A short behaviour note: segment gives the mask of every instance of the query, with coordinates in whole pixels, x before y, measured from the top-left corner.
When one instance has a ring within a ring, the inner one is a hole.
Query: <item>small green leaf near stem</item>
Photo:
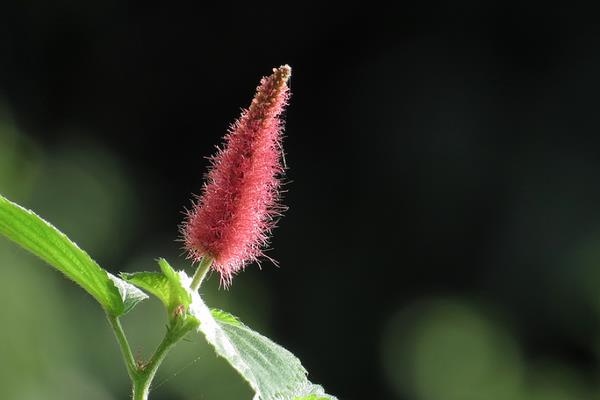
[[[202,283],[204,279],[214,260],[214,259],[208,256],[203,256],[193,277],[191,285],[192,292],[196,292]]]

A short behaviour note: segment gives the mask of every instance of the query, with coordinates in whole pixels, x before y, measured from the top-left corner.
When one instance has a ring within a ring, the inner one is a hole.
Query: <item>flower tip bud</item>
[[[222,283],[229,284],[233,275],[248,263],[263,255],[262,249],[268,242],[270,230],[275,226],[275,220],[280,214],[282,207],[279,203],[280,176],[283,172],[281,143],[283,123],[280,117],[289,97],[288,81],[292,70],[287,64],[274,69],[271,75],[262,79],[250,107],[244,111],[225,138],[225,144],[212,160],[212,164],[203,192],[188,217],[182,229],[187,250],[191,258],[199,262],[204,255],[214,259],[212,269],[220,272]]]
[[[288,64],[284,64],[278,68],[274,68],[273,71],[274,73],[279,75],[281,80],[285,83],[288,81],[291,75],[292,70],[290,66]]]

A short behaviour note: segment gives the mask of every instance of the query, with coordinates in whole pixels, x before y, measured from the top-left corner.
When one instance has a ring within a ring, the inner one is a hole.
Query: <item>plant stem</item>
[[[160,365],[172,347],[192,329],[194,325],[182,323],[184,324],[170,328],[162,341],[149,361],[145,364],[140,366],[137,370],[136,376],[132,379],[133,385],[133,400],[147,400],[151,384]]]
[[[133,400],[147,400],[151,384],[160,365],[171,348],[191,330],[197,325],[193,321],[187,320],[178,320],[169,327],[165,336],[148,362],[138,364],[136,362],[125,334],[118,317],[107,314],[107,317],[119,344],[133,387]]]
[[[197,291],[211,266],[213,262],[213,258],[207,256],[203,256],[194,275],[192,280],[191,287],[192,291]]]
[[[110,324],[114,332],[120,347],[121,352],[127,369],[128,374],[133,381],[137,374],[137,369],[136,362],[125,334],[120,322],[119,318],[111,315],[107,313],[107,317]]]
[[[118,318],[107,313],[107,317],[116,337],[132,383],[133,396],[133,400],[147,400],[152,382],[159,367],[171,348],[190,331],[198,326],[198,322],[194,319],[178,318],[172,320],[163,339],[148,362],[136,362],[125,334]],[[197,291],[213,262],[213,258],[204,256],[200,262],[192,280],[191,289]]]

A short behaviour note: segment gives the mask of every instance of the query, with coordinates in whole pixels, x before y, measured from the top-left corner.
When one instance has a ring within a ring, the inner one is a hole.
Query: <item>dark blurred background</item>
[[[259,78],[286,62],[294,69],[285,144],[288,169],[285,203],[290,208],[274,233],[270,255],[281,264],[251,265],[235,279],[230,291],[220,289],[215,275],[204,290],[209,306],[223,307],[297,354],[313,379],[341,399],[460,400],[567,400],[600,398],[600,149],[598,104],[600,48],[591,10],[505,2],[383,5],[375,2],[339,5],[306,2],[191,5],[165,2],[155,5],[110,0],[3,2],[0,6],[0,192],[48,218],[112,271],[154,270],[159,255],[192,272],[176,241],[183,210],[200,191],[209,156],[230,124],[249,103]],[[4,399],[127,399],[128,382],[116,345],[99,307],[78,288],[5,240],[0,242],[3,288],[0,292],[0,397]],[[154,400],[250,399],[248,387],[197,337],[177,349],[160,372]],[[147,321],[161,312],[158,302],[150,300],[124,319],[140,356],[149,354],[161,336],[164,320]]]

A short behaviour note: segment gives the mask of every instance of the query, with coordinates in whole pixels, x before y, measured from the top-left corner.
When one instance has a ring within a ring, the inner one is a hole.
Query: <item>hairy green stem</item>
[[[170,323],[165,336],[148,362],[136,362],[124,331],[121,325],[119,318],[107,313],[108,320],[114,332],[120,347],[127,371],[132,383],[132,400],[147,400],[152,382],[159,367],[172,347],[190,331],[197,327],[199,323],[194,319],[187,319],[184,317],[175,317]],[[212,257],[204,256],[200,262],[192,280],[191,289],[197,291],[213,262]]]
[[[107,313],[107,317],[110,324],[114,332],[120,347],[121,352],[127,369],[128,374],[133,382],[137,374],[137,369],[136,362],[125,334],[120,322],[119,318],[111,315]]]
[[[136,362],[125,334],[120,322],[119,318],[107,314],[108,319],[118,341],[132,384],[132,388],[133,392],[132,396],[133,400],[147,400],[152,382],[159,367],[171,348],[189,332],[198,325],[192,320],[185,320],[181,319],[173,321],[169,327],[165,336],[148,362]]]
[[[169,351],[190,329],[184,326],[185,327],[175,328],[169,330],[151,358],[147,363],[139,367],[137,376],[133,380],[133,400],[147,400],[151,384],[160,365]]]
[[[214,259],[208,256],[203,256],[199,264],[195,273],[190,287],[193,291],[197,291],[210,268],[214,260]]]

